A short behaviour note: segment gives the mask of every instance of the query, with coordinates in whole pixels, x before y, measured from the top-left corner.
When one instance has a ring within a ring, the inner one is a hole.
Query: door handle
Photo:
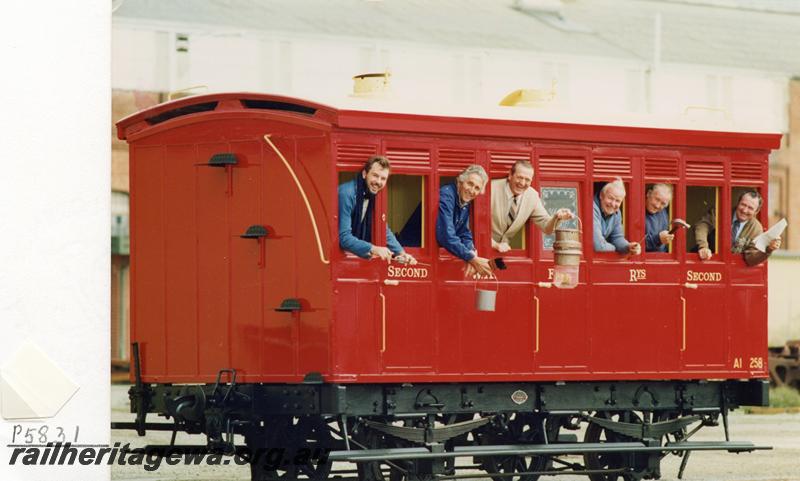
[[[378,292],[381,299],[381,305],[382,327],[382,346],[380,352],[384,353],[386,349],[386,297],[382,292]]]
[[[261,225],[250,225],[244,234],[240,235],[241,238],[246,239],[256,239],[259,244],[259,258],[258,267],[263,268],[265,264],[265,244],[262,240],[268,236],[268,231],[266,227]]]
[[[298,312],[302,310],[302,305],[299,299],[293,298],[287,298],[282,301],[280,306],[274,309],[277,312]]]
[[[682,346],[680,350],[682,352],[686,351],[686,299],[681,295],[682,307]]]
[[[205,165],[212,167],[223,167],[236,165],[238,164],[238,160],[235,154],[231,153],[218,153],[213,155]]]
[[[399,280],[394,280],[386,279],[385,281],[384,279],[384,284],[388,286],[398,286],[400,282]]]
[[[538,297],[534,295],[535,305],[535,346],[534,353],[539,353],[539,332],[540,310],[540,301]]]
[[[233,194],[232,167],[238,164],[238,159],[236,155],[232,153],[217,153],[212,155],[208,162],[203,164],[198,164],[201,166],[220,168],[224,168],[227,178],[226,194],[230,196]]]
[[[268,233],[267,229],[261,225],[252,225],[247,228],[246,232],[239,237],[249,239],[258,239],[262,237],[267,237]]]

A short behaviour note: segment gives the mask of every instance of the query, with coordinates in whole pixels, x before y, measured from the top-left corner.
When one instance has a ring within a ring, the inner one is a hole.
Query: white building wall
[[[636,113],[730,122],[741,128],[784,132],[788,130],[786,77],[751,71],[660,63],[655,71],[645,62],[614,59],[560,56],[524,51],[459,48],[342,37],[313,37],[288,33],[236,32],[213,33],[209,30],[180,27],[149,27],[123,24],[113,26],[112,78],[113,88],[130,90],[173,91],[203,84],[210,91],[257,91],[295,96],[334,103],[352,91],[352,76],[360,73],[389,71],[392,75],[393,97],[408,105],[452,104],[475,107],[495,105],[507,94],[519,88],[555,89],[556,95],[549,107],[560,110],[597,115]],[[188,34],[188,52],[178,52],[176,38],[177,33]]]
[[[168,59],[170,47],[170,35],[165,32],[120,28],[112,28],[111,55],[111,68],[112,88],[117,89],[155,91],[167,91],[170,87],[170,68]]]

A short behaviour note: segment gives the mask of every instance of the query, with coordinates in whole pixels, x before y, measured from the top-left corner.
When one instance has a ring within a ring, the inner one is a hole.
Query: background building
[[[195,91],[258,91],[290,95],[336,104],[352,91],[352,76],[368,72],[390,72],[392,99],[412,110],[447,104],[474,108],[493,106],[514,89],[539,89],[543,95],[541,108],[551,112],[579,113],[587,118],[606,119],[624,114],[713,123],[733,129],[783,132],[783,147],[771,157],[769,194],[770,224],[785,216],[791,225],[784,234],[784,249],[800,251],[800,147],[795,139],[800,138],[800,6],[792,0],[283,0],[266,1],[116,0],[112,28],[113,120],[167,99],[169,93],[196,86]],[[127,155],[125,143],[112,140],[115,219],[111,220],[120,240],[112,264],[112,346],[112,358],[127,359],[127,271],[126,231]],[[788,274],[799,265],[797,256],[775,254],[770,271],[770,303],[771,343],[782,343],[788,335],[800,338],[800,302],[791,299]]]

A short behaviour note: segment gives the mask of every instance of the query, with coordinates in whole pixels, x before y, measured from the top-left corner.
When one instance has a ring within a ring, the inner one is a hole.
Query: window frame
[[[580,220],[577,224],[582,234],[582,239],[585,239],[585,231],[586,221],[581,216],[582,205],[581,207],[583,187],[584,182],[579,180],[556,181],[554,180],[544,180],[539,182],[537,190],[543,203],[546,207],[543,191],[545,188],[556,187],[574,187],[576,190],[576,214]],[[545,232],[539,231],[536,244],[539,251],[538,259],[545,260],[554,260],[554,248],[546,249],[544,243]],[[528,222],[527,228],[533,232],[533,229],[539,229]],[[555,236],[555,231],[550,235]],[[584,250],[584,258],[587,253]]]
[[[690,203],[689,195],[690,196],[689,190],[693,188],[698,188],[715,189],[715,205],[714,207],[716,215],[715,222],[715,236],[714,245],[715,249],[712,250],[712,258],[707,261],[701,261],[698,252],[690,252],[695,247],[687,245],[691,237],[687,235],[684,244],[683,249],[687,259],[700,262],[719,261],[726,257],[726,250],[729,252],[731,249],[723,249],[720,243],[719,231],[723,228],[720,215],[721,210],[720,207],[724,203],[723,192],[725,185],[720,183],[710,183],[702,184],[697,181],[691,181],[686,183],[684,193],[684,202],[687,209]],[[701,219],[704,214],[701,214],[698,218],[684,219],[693,226]],[[690,213],[686,212],[687,218]]]
[[[384,190],[386,192],[385,201],[383,202],[381,215],[386,215],[386,225],[389,226],[389,210],[391,179],[394,175],[401,176],[416,177],[421,179],[421,197],[420,204],[422,209],[421,218],[420,247],[408,247],[401,245],[405,251],[416,258],[429,256],[431,241],[430,237],[431,228],[429,226],[430,213],[427,203],[430,196],[429,191],[429,183],[430,174],[426,173],[410,172],[403,172],[402,169],[396,169],[399,171],[391,173],[387,186]],[[434,228],[433,242],[435,242],[435,226]]]

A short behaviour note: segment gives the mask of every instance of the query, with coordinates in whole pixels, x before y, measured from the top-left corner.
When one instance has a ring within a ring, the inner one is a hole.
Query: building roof
[[[191,0],[124,0],[114,14],[114,22],[171,28],[200,28],[343,37],[408,42],[420,44],[493,49],[513,49],[540,53],[615,58],[642,61],[715,65],[800,75],[800,6],[798,2],[783,0],[501,0],[218,0],[199,2]],[[656,42],[656,19],[660,18],[660,42]]]
[[[713,65],[781,72],[793,75],[800,75],[800,2],[792,2],[768,1],[760,2],[765,9],[771,6],[772,10],[760,10],[750,5],[756,2],[740,1],[716,2],[719,6],[704,5],[697,1],[633,1],[625,3],[625,9],[612,7],[621,3],[613,0],[591,0],[567,4],[565,15],[579,22],[589,23],[602,38],[628,50],[638,58],[651,60],[654,55],[654,29],[656,14],[661,16],[661,61],[666,62]]]

